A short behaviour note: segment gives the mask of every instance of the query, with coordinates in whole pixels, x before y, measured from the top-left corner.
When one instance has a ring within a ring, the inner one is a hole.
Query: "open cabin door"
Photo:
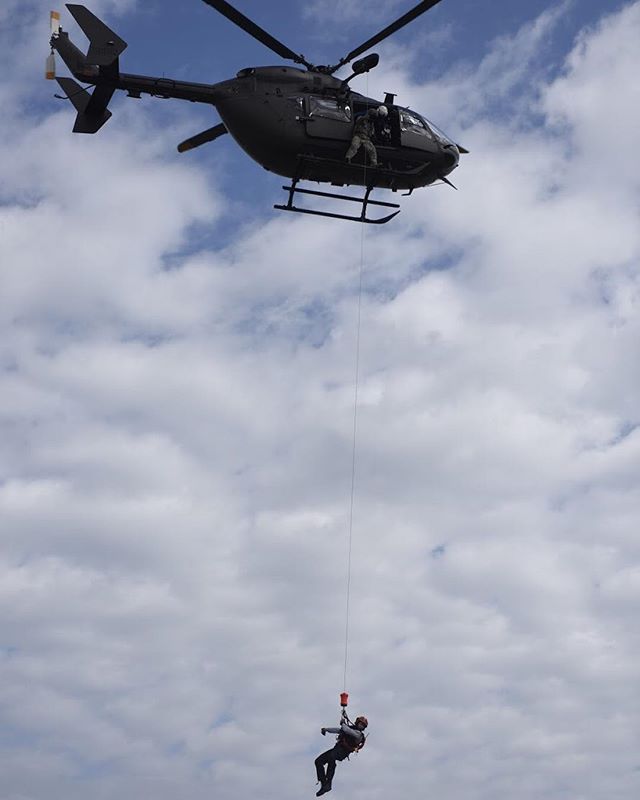
[[[395,106],[390,104],[385,104],[387,109],[387,116],[385,117],[374,119],[373,123],[374,131],[372,138],[374,145],[378,148],[396,150],[401,146],[401,138],[400,115],[399,109]],[[366,114],[369,109],[377,107],[382,104],[374,106],[360,102],[354,103],[353,113],[356,118],[363,114]]]

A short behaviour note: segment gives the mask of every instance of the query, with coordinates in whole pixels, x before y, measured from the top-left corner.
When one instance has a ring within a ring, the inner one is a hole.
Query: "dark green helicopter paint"
[[[457,167],[460,153],[467,153],[418,113],[394,104],[394,94],[384,99],[389,115],[378,123],[375,139],[380,167],[365,166],[362,150],[350,165],[343,159],[352,137],[354,117],[372,107],[377,107],[383,103],[350,90],[349,80],[370,70],[379,62],[375,53],[354,62],[352,75],[345,80],[334,77],[334,72],[441,1],[425,0],[332,66],[313,66],[247,18],[225,0],[203,0],[282,57],[303,66],[252,67],[241,69],[235,78],[210,85],[119,72],[119,57],[128,45],[82,5],[67,4],[68,9],[89,40],[90,46],[86,56],[72,43],[64,30],[54,30],[51,40],[52,51],[57,51],[76,79],[96,87],[91,94],[68,77],[57,81],[78,112],[74,132],[95,133],[111,117],[108,105],[115,90],[125,90],[130,97],[140,98],[141,94],[213,104],[223,122],[183,142],[178,148],[181,153],[229,133],[246,153],[267,170],[292,179],[290,199],[286,210],[299,210],[292,206],[293,192],[311,193],[295,187],[300,179],[336,184],[367,186],[363,211],[359,221],[388,221],[395,213],[381,220],[366,220],[366,203],[399,207],[367,200],[372,187],[409,191],[443,180]],[[318,192],[321,196],[361,199]]]

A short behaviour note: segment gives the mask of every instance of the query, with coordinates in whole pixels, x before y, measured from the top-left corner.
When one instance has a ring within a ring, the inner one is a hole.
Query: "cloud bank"
[[[342,679],[354,368],[361,232],[352,226],[278,216],[237,229],[224,246],[205,234],[214,223],[229,224],[218,187],[171,153],[178,137],[132,114],[94,139],[70,136],[68,110],[35,114],[25,106],[2,118],[0,237],[0,520],[2,548],[0,556],[0,775],[6,800],[128,796],[293,798],[313,791],[312,757],[326,745],[317,729],[333,722]],[[390,229],[365,235],[348,689],[355,707],[372,721],[366,752],[340,768],[335,787],[357,796],[522,797],[630,798],[638,781],[637,604],[640,596],[638,458],[639,163],[635,156],[640,104],[630,75],[637,74],[640,6],[636,1],[582,31],[556,77],[549,78],[538,58],[561,12],[549,12],[495,46],[475,69],[455,64],[441,84],[421,84],[398,64],[380,68],[371,83],[397,86],[405,102],[458,129],[471,153],[454,176],[460,192],[436,188],[411,197]],[[15,85],[4,82],[1,97],[14,98]]]

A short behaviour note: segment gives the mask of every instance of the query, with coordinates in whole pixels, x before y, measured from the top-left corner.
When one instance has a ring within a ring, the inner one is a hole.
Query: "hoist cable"
[[[345,629],[344,644],[344,660],[343,691],[346,691],[348,666],[348,655],[350,624],[350,602],[354,507],[356,472],[357,440],[357,419],[360,361],[361,319],[364,261],[365,226],[362,222],[361,227],[360,254],[356,331],[354,390],[352,440],[351,479],[349,514],[346,597]],[[367,183],[367,162],[368,154],[365,153],[363,172],[363,182],[366,191]],[[368,74],[367,76],[367,97],[368,95]]]
[[[345,630],[343,690],[346,691],[347,679],[349,634],[351,577],[353,530],[357,444],[357,422],[360,356],[361,315],[364,260],[364,224],[361,236],[359,282],[358,292],[356,338],[355,370],[353,416],[352,440],[351,480],[347,569],[346,610]]]

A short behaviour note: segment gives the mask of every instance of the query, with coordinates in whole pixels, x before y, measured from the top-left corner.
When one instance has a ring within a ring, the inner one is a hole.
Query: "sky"
[[[381,229],[276,212],[282,181],[249,160],[229,137],[179,156],[176,143],[217,122],[212,110],[174,101],[113,99],[113,119],[95,136],[72,135],[73,111],[42,78],[47,50],[49,2],[6,0],[0,9],[0,717],[0,800],[108,800],[125,797],[293,800],[316,793],[313,758],[332,743],[319,730],[337,723],[343,680],[358,308],[361,312],[347,685],[352,715],[367,714],[370,734],[365,751],[337,768],[335,797],[464,800],[630,800],[640,789],[639,727],[640,476],[640,224],[639,0],[446,1],[380,47],[381,64],[353,87],[378,98],[387,90],[441,126],[470,151],[452,177],[459,191],[434,186],[402,199],[402,214]],[[130,44],[120,61],[123,71],[214,83],[250,65],[279,63],[275,56],[200,1],[95,0],[89,6]],[[310,60],[335,60],[411,7],[409,0],[236,1],[239,9]],[[80,46],[84,40],[64,8],[61,20]]]

